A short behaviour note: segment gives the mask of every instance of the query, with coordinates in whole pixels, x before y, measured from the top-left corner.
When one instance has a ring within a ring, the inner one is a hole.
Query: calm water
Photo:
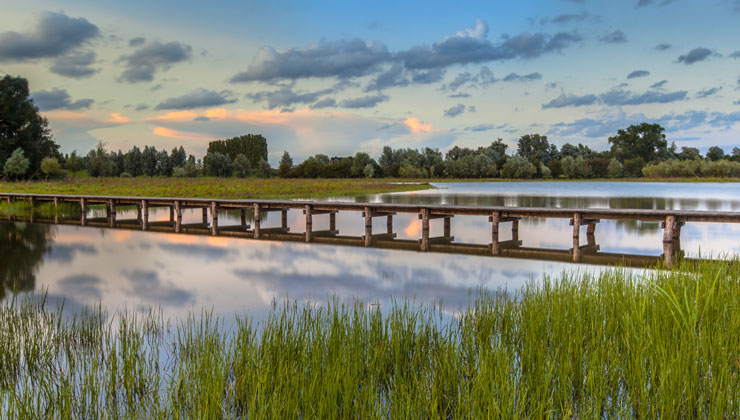
[[[566,270],[599,270],[592,266],[555,262],[311,244],[54,225],[0,222],[0,275],[7,290],[12,278],[19,278],[22,291],[46,291],[53,302],[64,298],[67,306],[101,304],[110,310],[158,304],[168,316],[180,316],[193,309],[209,308],[221,316],[247,312],[257,318],[263,317],[274,300],[293,299],[324,302],[334,296],[342,300],[359,297],[367,302],[409,298],[419,302],[442,301],[447,308],[465,305],[471,289],[479,288],[516,290],[528,281]],[[740,184],[580,183],[452,183],[438,184],[439,190],[361,197],[357,201],[437,204],[714,210],[740,211]],[[662,254],[662,231],[658,223],[603,221],[597,226],[596,239],[602,251],[656,256]],[[740,224],[687,224],[682,231],[681,245],[688,256],[740,252]],[[572,246],[571,229],[567,220],[522,219],[518,233],[525,247],[567,249]],[[452,234],[457,242],[486,244],[490,242],[490,224],[485,217],[457,217],[452,219]],[[421,227],[415,215],[397,215],[393,225],[399,239],[418,239]],[[359,213],[348,212],[337,215],[337,225],[342,235],[362,235],[365,228]],[[289,224],[292,231],[303,232],[305,218],[299,211],[290,211]],[[328,229],[328,216],[315,216],[314,230]],[[280,213],[270,213],[262,226],[279,226]],[[184,223],[200,221],[200,211],[184,212]],[[220,216],[221,224],[238,223],[238,213]],[[442,235],[442,221],[433,220],[431,235]],[[169,212],[161,209],[150,220],[168,220]],[[375,232],[385,232],[385,218],[376,219]],[[133,215],[119,211],[119,219]],[[501,240],[508,239],[504,224]]]

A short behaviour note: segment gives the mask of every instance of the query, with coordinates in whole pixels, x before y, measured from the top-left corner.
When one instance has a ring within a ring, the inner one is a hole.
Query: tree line
[[[718,146],[711,146],[704,157],[697,148],[683,147],[679,150],[674,141],[669,147],[663,128],[658,124],[643,123],[618,130],[616,135],[608,138],[609,150],[595,151],[584,145],[567,143],[559,148],[544,135],[536,134],[522,135],[517,141],[515,150],[508,154],[508,145],[499,138],[487,145],[474,148],[454,146],[445,153],[435,148],[412,149],[384,147],[377,160],[364,152],[357,152],[354,156],[330,158],[327,154],[315,154],[295,166],[289,152],[284,152],[278,167],[274,169],[268,164],[268,140],[260,134],[250,134],[210,142],[205,156],[201,159],[188,155],[182,146],[159,150],[155,146],[133,147],[127,151],[108,151],[102,141],[84,156],[78,156],[76,151],[62,156],[50,132],[47,120],[42,117],[30,96],[27,80],[21,77],[4,76],[0,81],[0,162],[5,179],[61,178],[72,176],[82,170],[95,177],[136,177],[140,176],[185,177],[209,176],[216,177],[278,176],[284,178],[372,178],[383,177],[406,178],[512,178],[520,179],[549,178],[692,177],[740,177],[740,148],[736,147],[728,154]]]

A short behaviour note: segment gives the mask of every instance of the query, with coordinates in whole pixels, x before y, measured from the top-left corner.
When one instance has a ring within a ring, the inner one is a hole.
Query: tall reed
[[[727,419],[740,417],[740,261],[689,263],[672,270],[635,272],[613,268],[597,274],[567,273],[530,284],[513,294],[481,290],[472,293],[468,306],[459,309],[400,300],[383,309],[380,305],[334,299],[323,306],[290,302],[275,305],[267,318],[259,323],[240,315],[230,327],[210,312],[194,313],[173,324],[154,309],[148,313],[120,312],[111,316],[99,307],[68,315],[37,298],[10,299],[0,309],[0,417],[9,419],[44,418],[183,418],[214,419],[237,418],[445,418],[453,419],[502,418],[590,419],[595,418]]]

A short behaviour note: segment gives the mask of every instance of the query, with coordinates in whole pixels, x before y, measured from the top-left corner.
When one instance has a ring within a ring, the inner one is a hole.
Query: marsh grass
[[[16,182],[0,181],[0,191],[10,193],[27,193],[73,195],[100,195],[123,196],[234,199],[281,199],[304,198],[345,197],[393,192],[420,190],[432,188],[425,180],[420,183],[398,183],[380,179],[287,179],[273,178],[269,179],[247,178],[146,178],[81,178],[51,181],[36,181]]]
[[[158,313],[123,312],[110,316],[98,307],[65,315],[61,309],[51,310],[42,299],[18,298],[5,303],[0,310],[0,408],[7,419],[60,418],[252,418],[386,418],[502,418],[588,419],[592,418],[729,419],[740,415],[740,261],[687,263],[674,270],[627,271],[616,268],[593,274],[565,274],[529,284],[516,293],[474,291],[466,308],[449,308],[400,300],[386,308],[357,301],[345,303],[335,299],[321,306],[290,302],[275,304],[267,318],[259,323],[239,315],[231,327],[209,312],[194,313],[171,324]]]

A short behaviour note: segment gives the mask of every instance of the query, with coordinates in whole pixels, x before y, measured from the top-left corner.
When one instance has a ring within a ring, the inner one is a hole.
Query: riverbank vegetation
[[[132,196],[153,197],[177,197],[233,199],[278,199],[340,197],[352,197],[360,195],[419,190],[432,188],[427,182],[413,183],[396,183],[381,179],[333,179],[329,180],[301,179],[220,178],[202,178],[186,179],[157,177],[151,178],[105,178],[99,179],[86,177],[63,180],[12,182],[0,181],[0,191],[17,193]]]
[[[0,308],[0,405],[8,419],[51,418],[498,418],[737,418],[740,414],[740,262],[694,263],[669,271],[628,272],[613,268],[594,275],[565,274],[528,285],[515,293],[477,291],[466,308],[451,308],[398,301],[390,307],[334,300],[325,305],[276,304],[265,321],[254,322],[246,315],[239,315],[231,328],[208,312],[196,313],[172,323],[156,311],[107,314],[99,308],[77,309],[73,316],[25,296],[10,300]]]

